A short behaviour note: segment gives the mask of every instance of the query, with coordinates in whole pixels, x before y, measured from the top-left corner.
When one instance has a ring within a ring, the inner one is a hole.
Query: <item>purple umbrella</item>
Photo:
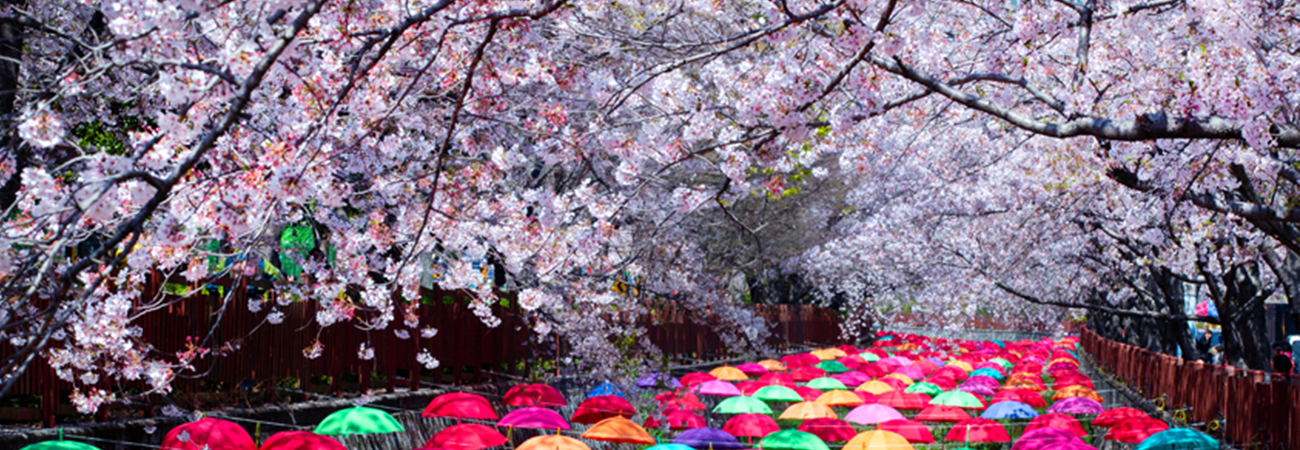
[[[838,380],[849,387],[856,387],[871,380],[871,377],[861,372],[855,371],[852,371],[843,373],[831,375],[831,378]]]
[[[681,388],[681,384],[678,380],[668,375],[656,372],[653,372],[642,376],[636,380],[635,384],[640,387],[645,388],[657,387],[661,381],[667,387],[671,389]]]
[[[959,390],[980,396],[991,396],[996,394],[996,388],[986,385],[977,383],[975,384],[964,383],[957,388]]]
[[[946,365],[945,361],[939,358],[933,357],[928,357],[930,358],[926,358],[926,360],[930,361],[938,367],[942,367]]]
[[[859,406],[850,411],[843,419],[844,421],[865,425],[882,423],[890,420],[905,419],[905,417],[894,408],[884,405],[872,403]]]
[[[1011,450],[1043,450],[1047,448],[1061,448],[1061,446],[1072,444],[1077,441],[1080,444],[1084,444],[1082,440],[1069,431],[1057,428],[1049,427],[1045,427],[1032,430],[1023,434],[1013,445]]]
[[[507,414],[496,423],[498,427],[540,428],[545,429],[556,429],[569,430],[570,426],[559,413],[549,409],[537,407],[525,407],[513,411]]]
[[[1105,411],[1105,408],[1098,402],[1092,399],[1084,397],[1071,397],[1056,402],[1048,408],[1048,412],[1053,413],[1076,414],[1099,414]]]
[[[1059,361],[1048,366],[1047,371],[1054,371],[1060,369],[1077,369],[1078,365],[1070,362],[1064,361]]]
[[[983,375],[976,375],[969,378],[962,383],[965,385],[983,385],[992,387],[996,388],[1001,384],[995,379],[989,376]]]
[[[925,376],[921,369],[917,367],[913,366],[904,366],[894,371],[894,373],[906,376],[914,380],[919,380],[924,378]]]
[[[739,396],[743,394],[734,384],[720,380],[714,380],[701,383],[695,389],[697,393],[701,395],[724,396]]]
[[[720,429],[708,427],[702,427],[685,431],[679,434],[672,443],[684,445],[701,450],[737,450],[745,448],[734,436]]]

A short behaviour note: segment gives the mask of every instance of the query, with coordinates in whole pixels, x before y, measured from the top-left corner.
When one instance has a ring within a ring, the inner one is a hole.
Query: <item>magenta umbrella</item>
[[[965,384],[958,387],[959,390],[981,396],[991,396],[996,394],[996,388],[987,385],[979,384]]]
[[[1085,397],[1071,397],[1056,402],[1048,408],[1048,413],[1081,414],[1099,414],[1105,411],[1105,408],[1098,402],[1092,399]]]
[[[1001,384],[995,379],[991,377],[984,375],[975,375],[977,376],[972,376],[963,382],[963,384],[976,384],[985,385],[996,388]]]
[[[810,433],[816,436],[826,442],[846,442],[852,439],[857,433],[855,429],[845,421],[829,418],[815,418],[803,422],[798,428],[799,431]]]
[[[855,371],[846,372],[832,375],[829,377],[839,381],[849,387],[856,387],[871,380],[871,377],[861,372]]]
[[[733,384],[722,380],[714,380],[701,383],[694,389],[699,395],[725,396],[738,396],[742,395],[741,391]]]
[[[843,417],[845,421],[865,425],[879,423],[897,419],[904,419],[905,417],[894,408],[884,405],[874,404],[866,404],[856,407]]]
[[[736,369],[740,370],[747,375],[752,377],[759,376],[770,372],[766,368],[756,363],[745,363],[736,366]]]
[[[1082,440],[1069,431],[1057,428],[1047,427],[1035,429],[1024,433],[1014,444],[1010,450],[1043,450],[1047,448],[1056,448],[1076,442],[1083,444]]]
[[[898,356],[891,357],[882,359],[877,363],[886,364],[891,364],[897,366],[910,366],[912,363],[912,361],[906,358]]]
[[[900,368],[894,371],[894,373],[906,376],[914,380],[918,380],[923,379],[925,375],[922,370],[918,367],[911,365]]]
[[[559,413],[552,410],[539,407],[525,407],[513,411],[507,414],[498,421],[497,427],[506,427],[531,428],[570,430],[570,426]]]

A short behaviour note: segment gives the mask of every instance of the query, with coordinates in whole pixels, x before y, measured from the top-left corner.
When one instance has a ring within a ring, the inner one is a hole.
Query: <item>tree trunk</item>
[[[21,69],[17,62],[22,60],[23,32],[21,25],[11,22],[2,22],[0,26],[0,118],[4,129],[15,129],[11,126],[16,117],[15,104]],[[17,193],[21,186],[21,172],[30,165],[29,149],[11,133],[0,135],[0,151],[11,153],[15,167],[15,173],[0,186],[0,211],[6,211],[16,201]],[[7,2],[21,7],[25,2],[20,1]]]
[[[1263,303],[1269,293],[1260,291],[1259,273],[1258,264],[1243,264],[1235,266],[1228,271],[1223,278],[1224,288],[1223,295],[1215,299],[1219,311],[1222,330],[1225,364],[1265,371],[1270,365],[1269,351],[1265,335]]]

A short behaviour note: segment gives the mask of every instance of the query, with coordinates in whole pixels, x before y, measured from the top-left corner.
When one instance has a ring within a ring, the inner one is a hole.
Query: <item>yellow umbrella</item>
[[[900,380],[904,385],[909,386],[915,383],[910,377],[905,375],[896,373],[892,373],[884,376],[884,378],[892,378]]]
[[[869,392],[874,395],[878,395],[896,390],[888,384],[878,380],[873,380],[859,386],[855,389],[856,391]]]
[[[906,343],[899,346],[898,347],[899,350],[904,350],[904,351],[917,349],[919,347],[915,344],[911,343]]]
[[[648,434],[646,430],[639,425],[621,416],[616,416],[599,421],[580,436],[584,439],[618,443],[649,445],[655,444],[656,440]]]
[[[782,412],[778,419],[801,420],[806,420],[820,418],[827,418],[838,419],[837,415],[831,407],[821,403],[811,402],[800,402],[792,405]]]
[[[544,435],[531,438],[525,441],[516,448],[516,450],[592,450],[586,444],[579,440],[563,436],[558,435]]]
[[[784,371],[788,370],[785,364],[777,360],[772,359],[768,359],[756,363],[770,371]]]
[[[708,373],[716,378],[716,379],[726,381],[743,381],[748,379],[748,376],[742,371],[734,367],[724,365],[724,366],[716,368]]]
[[[830,406],[856,406],[864,403],[861,397],[849,391],[841,390],[836,389],[821,394],[814,402],[824,404]]]
[[[860,433],[855,436],[842,447],[843,450],[914,450],[914,447],[901,435],[893,432],[882,430],[874,430]]]
[[[969,363],[960,360],[956,360],[949,363],[944,367],[955,367],[959,368],[968,373],[973,371],[973,367]]]
[[[824,361],[827,360],[832,360],[847,356],[847,354],[841,350],[834,348],[828,348],[826,349],[821,349],[810,352],[813,355]]]

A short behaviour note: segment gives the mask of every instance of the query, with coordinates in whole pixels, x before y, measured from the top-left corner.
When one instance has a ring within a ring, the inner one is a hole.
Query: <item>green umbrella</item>
[[[831,390],[848,390],[847,386],[840,381],[833,378],[825,377],[817,378],[812,380],[807,383],[807,387],[809,387],[824,391]]]
[[[945,392],[942,388],[934,384],[927,382],[919,382],[907,387],[903,392],[910,393],[919,393],[931,396],[935,396]]]
[[[841,363],[837,361],[831,361],[822,361],[814,366],[818,368],[830,373],[842,373],[847,372],[851,369],[849,369]]]
[[[819,438],[811,433],[795,430],[783,430],[769,434],[760,441],[759,448],[766,450],[829,450],[829,447]]]
[[[974,395],[964,391],[956,390],[951,391],[942,393],[934,397],[929,403],[933,405],[944,405],[965,408],[979,408],[984,404]]]
[[[991,377],[997,380],[1001,380],[1006,377],[1000,372],[990,367],[986,367],[984,368],[978,369],[970,373],[969,376],[975,376],[982,375]]]
[[[779,385],[771,385],[758,389],[753,395],[754,398],[770,401],[795,402],[801,402],[805,400],[794,390],[788,387]]]
[[[1190,429],[1180,428],[1172,428],[1168,430],[1153,434],[1138,444],[1135,450],[1194,450],[1198,449],[1211,450],[1220,448],[1219,442],[1207,435]]]
[[[880,360],[880,357],[873,353],[868,352],[864,352],[859,354],[860,357],[864,358],[865,361],[870,362],[875,362]]]
[[[64,440],[52,440],[29,445],[20,450],[99,450],[98,448],[81,442]]]
[[[738,396],[734,396],[726,399],[719,403],[713,410],[715,413],[728,414],[744,414],[748,413],[767,414],[772,414],[773,411],[761,400],[753,397]]]
[[[358,406],[337,411],[329,415],[312,431],[317,434],[328,435],[373,434],[400,432],[405,431],[404,427],[386,412],[372,408]]]
[[[999,358],[992,358],[988,361],[996,363],[1001,366],[1006,370],[1011,369],[1014,365],[1009,361],[1003,358],[997,357]]]

